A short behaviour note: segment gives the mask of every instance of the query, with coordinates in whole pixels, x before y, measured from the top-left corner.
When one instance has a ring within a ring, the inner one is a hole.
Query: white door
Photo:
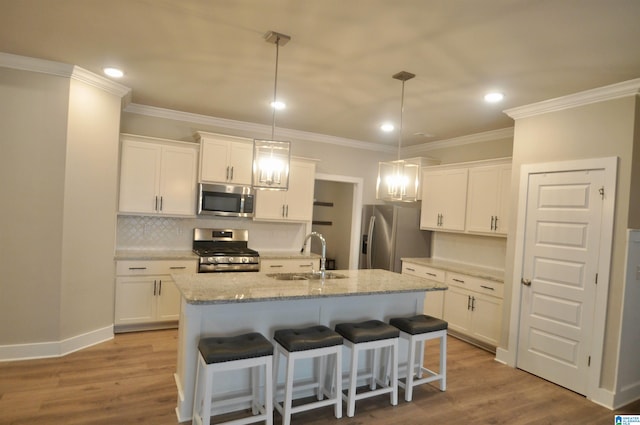
[[[604,185],[604,170],[598,170],[529,174],[525,226],[523,268],[517,366],[522,369],[581,394],[587,393],[588,370],[593,324],[603,202],[600,192]]]

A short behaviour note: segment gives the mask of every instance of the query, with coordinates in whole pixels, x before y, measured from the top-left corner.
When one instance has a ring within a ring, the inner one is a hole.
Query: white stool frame
[[[199,352],[194,401],[192,425],[209,425],[215,409],[221,407],[250,401],[253,415],[249,417],[223,422],[216,425],[243,425],[263,421],[268,425],[273,425],[273,400],[272,387],[273,377],[272,373],[273,355],[207,364]],[[251,368],[251,394],[220,399],[212,400],[213,390],[214,373],[240,369]],[[259,370],[261,366],[265,366],[264,405],[260,402],[259,379]]]
[[[447,329],[422,333],[413,335],[400,330],[400,338],[408,342],[408,355],[405,382],[399,381],[399,386],[405,389],[405,400],[409,402],[412,400],[413,388],[416,386],[435,381],[440,381],[440,391],[446,391],[446,371]],[[439,372],[432,371],[424,366],[424,362],[425,342],[432,339],[440,339],[440,351]],[[419,353],[416,359],[416,348]],[[429,375],[423,378],[423,374]]]
[[[291,415],[296,413],[326,406],[334,405],[335,418],[342,418],[342,401],[341,397],[342,389],[340,377],[341,373],[340,365],[342,364],[342,344],[314,349],[289,352],[276,341],[274,341],[275,351],[273,362],[274,407],[282,416],[282,425],[290,425]],[[317,381],[308,385],[296,385],[295,390],[312,388],[316,390],[317,401],[292,407],[294,384],[294,369],[295,361],[306,358],[318,358],[318,366],[316,370]],[[286,358],[286,371],[284,389],[284,398],[282,406],[276,398],[278,391],[278,373],[280,354]],[[331,355],[335,356],[335,362],[330,362],[333,369],[332,378],[338,382],[334,389],[327,391],[326,382],[327,357]]]
[[[397,405],[398,401],[398,337],[358,343],[354,343],[345,338],[344,343],[345,347],[351,350],[351,356],[347,394],[341,394],[347,405],[347,417],[353,417],[355,413],[355,402],[358,400],[383,394],[390,393],[390,399],[391,405]],[[373,350],[371,377],[369,391],[358,394],[356,393],[358,374],[358,362],[359,352],[366,350]],[[380,366],[383,371],[383,381],[376,379],[377,351],[383,348],[391,349],[391,358],[388,357],[380,363],[385,363],[384,367]],[[390,376],[387,376],[388,372],[389,360],[391,365],[391,371]],[[380,384],[381,388],[376,389],[376,384]]]

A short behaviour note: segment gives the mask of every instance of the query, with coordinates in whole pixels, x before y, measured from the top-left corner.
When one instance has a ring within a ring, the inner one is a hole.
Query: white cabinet
[[[449,324],[449,329],[466,335],[474,339],[495,347],[499,343],[502,315],[503,284],[470,276],[448,272],[446,276],[446,283],[449,288],[444,300],[444,318]]]
[[[191,216],[195,215],[196,196],[197,160],[198,145],[181,142],[177,142],[130,135],[123,135],[121,148],[119,212],[126,213],[160,215]]]
[[[116,266],[116,274],[115,323],[117,331],[142,329],[147,328],[174,327],[180,313],[180,294],[170,274],[181,273],[197,273],[197,260],[142,260],[140,261],[117,261]]]
[[[437,230],[464,231],[467,194],[467,184],[468,168],[462,168],[430,170],[426,167],[422,177],[422,198],[420,228],[427,230]]]
[[[211,183],[224,183],[238,185],[251,185],[253,154],[253,142],[249,139],[210,133],[198,132],[200,139],[200,182]]]
[[[303,222],[312,220],[313,212],[313,202],[315,178],[315,162],[298,159],[291,159],[290,165],[289,184],[289,189],[286,191],[270,190],[256,190],[256,203],[254,216],[254,220],[283,221]]]
[[[466,231],[474,233],[480,233],[506,235],[508,226],[508,202],[510,193],[511,165],[499,165],[473,168],[469,169],[469,176],[466,219]]]
[[[282,259],[261,259],[260,271],[267,273],[284,273],[307,272],[318,271],[320,268],[320,258],[294,259],[284,258]]]
[[[402,267],[402,273],[427,279],[443,283],[445,280],[445,272],[441,270],[435,269],[421,265],[403,262]],[[427,291],[425,298],[423,312],[428,315],[442,319],[445,293],[447,291]]]

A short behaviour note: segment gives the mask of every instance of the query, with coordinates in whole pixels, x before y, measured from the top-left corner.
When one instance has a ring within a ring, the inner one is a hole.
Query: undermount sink
[[[323,278],[320,272],[309,272],[307,273],[277,273],[267,274],[267,276],[273,278],[277,280],[319,280]],[[340,279],[347,278],[346,275],[330,272],[325,272],[324,279]]]

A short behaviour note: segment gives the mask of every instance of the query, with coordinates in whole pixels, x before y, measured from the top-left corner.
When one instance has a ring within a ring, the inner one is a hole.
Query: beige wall
[[[73,79],[0,67],[0,197],[2,204],[0,211],[0,267],[3,271],[0,283],[0,334],[0,346],[59,341],[113,324],[113,309],[115,222],[117,177],[118,127],[121,101],[119,96],[111,95]]]
[[[0,68],[0,197],[2,206],[0,211],[0,315],[0,345],[58,340],[60,323],[60,300],[63,206],[69,79],[35,73]]]
[[[617,356],[617,347],[620,328],[620,311],[624,274],[626,228],[629,222],[630,192],[634,138],[634,123],[637,114],[635,97],[628,97],[520,119],[516,120],[513,150],[513,162],[511,212],[509,234],[514,236],[517,226],[518,191],[521,165],[526,164],[615,156],[619,157],[611,274],[605,339],[602,378],[602,386],[607,389],[613,389]],[[509,320],[515,252],[515,237],[508,238],[505,271],[505,313],[503,323],[508,324]],[[502,347],[506,347],[508,336],[508,326],[503,326]]]

